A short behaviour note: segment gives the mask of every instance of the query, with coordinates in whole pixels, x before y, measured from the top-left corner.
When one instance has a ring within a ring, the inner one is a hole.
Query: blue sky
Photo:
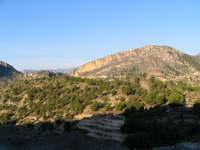
[[[31,0],[0,0],[0,60],[9,63],[19,70],[26,69],[51,69],[76,67],[88,62],[120,51],[124,51],[133,48],[142,47],[146,45],[165,45],[177,48],[179,50],[188,54],[193,55],[200,53],[200,0]]]

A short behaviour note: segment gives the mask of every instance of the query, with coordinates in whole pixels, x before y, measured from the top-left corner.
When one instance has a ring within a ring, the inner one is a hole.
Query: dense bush
[[[153,105],[151,104],[155,104],[156,97],[156,93],[150,92],[150,94],[149,92],[145,98],[145,103],[149,104]]]
[[[0,115],[0,124],[5,125],[12,125],[16,123],[16,120],[12,119],[13,114],[8,113],[4,113]]]
[[[140,149],[150,149],[154,147],[159,147],[165,145],[172,145],[177,143],[178,142],[186,140],[191,139],[191,137],[198,135],[200,132],[200,125],[197,123],[186,124],[182,121],[178,122],[180,123],[175,123],[168,119],[166,122],[158,122],[157,119],[161,116],[166,114],[166,110],[165,107],[155,106],[157,107],[152,108],[148,110],[141,110],[137,111],[134,107],[125,111],[124,115],[126,118],[125,124],[121,126],[121,132],[130,134],[125,139],[123,143],[126,146],[133,149],[135,148]]]
[[[124,85],[122,88],[122,93],[126,94],[127,95],[131,95],[129,94],[134,95],[136,90],[135,87],[134,87],[130,85]]]
[[[115,107],[115,111],[121,111],[123,109],[124,105],[122,102],[119,102]]]
[[[105,108],[106,111],[112,111],[113,109],[111,106],[111,104],[106,104],[104,108]]]
[[[193,108],[193,112],[200,117],[200,98],[198,99],[194,102]]]
[[[183,92],[179,91],[179,90],[175,88],[171,91],[171,95],[169,97],[169,104],[172,105],[183,105],[184,100],[184,96]]]
[[[102,104],[98,102],[95,101],[91,106],[91,110],[93,111],[97,111],[101,108]]]

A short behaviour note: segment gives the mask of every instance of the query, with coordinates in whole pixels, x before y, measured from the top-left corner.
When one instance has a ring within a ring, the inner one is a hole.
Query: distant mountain
[[[47,71],[54,72],[52,73],[57,73],[68,74],[72,72],[75,68],[68,68],[66,69],[47,69]],[[33,70],[29,69],[25,69],[20,72],[25,73],[34,72],[38,72],[45,71],[45,70]]]
[[[2,61],[0,61],[0,87],[4,86],[6,84],[19,80],[19,78],[20,78],[22,74],[13,67],[10,65]]]
[[[38,72],[42,70],[34,70],[28,69],[24,69],[19,72],[25,73],[34,72]]]
[[[0,61],[0,87],[4,87],[3,86],[12,82],[19,81],[17,80],[33,79],[37,78],[46,77],[58,76],[63,75],[59,73],[55,73],[48,71],[41,71],[33,72],[29,72],[26,70],[27,72],[26,73],[22,73],[16,70],[15,68],[8,64],[4,62]],[[33,69],[32,71],[34,71]]]
[[[49,69],[49,71],[56,73],[60,73],[67,74],[71,73],[75,68],[69,68],[65,69]]]
[[[54,73],[47,70],[45,71],[31,72],[24,73],[22,78],[25,79],[32,79],[44,77],[47,77],[60,76],[60,74]]]
[[[15,69],[15,68],[8,64],[2,61],[0,61],[0,77],[11,77],[11,76],[20,74],[20,72]]]
[[[140,74],[145,72],[149,75],[154,75],[165,79],[168,78],[173,78],[178,76],[182,76],[193,73],[200,73],[200,56],[191,56],[179,51],[174,48],[166,46],[156,46],[150,45],[148,46],[142,47],[128,50],[128,51],[121,52],[102,58],[93,61],[81,66],[73,71],[70,75],[76,76],[92,78],[102,78],[117,77],[117,78],[121,77],[132,76]]]

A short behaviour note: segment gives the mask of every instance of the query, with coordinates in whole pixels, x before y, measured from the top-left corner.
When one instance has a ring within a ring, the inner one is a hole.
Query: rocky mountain
[[[196,61],[199,63],[200,63],[200,54],[194,56],[193,57],[195,60]]]
[[[153,75],[164,79],[177,77],[178,76],[196,73],[196,74],[200,72],[200,61],[199,56],[194,57],[181,52],[174,48],[166,46],[160,46],[148,45],[148,46],[132,49],[123,52],[119,52],[115,54],[104,57],[88,63],[79,67],[72,72],[71,75],[76,76],[92,78],[102,78],[117,77],[115,78],[137,75],[145,72],[149,75]]]
[[[68,68],[64,69],[49,69],[49,71],[56,73],[60,73],[67,74],[71,73],[75,68]]]
[[[72,72],[75,68],[67,68],[65,69],[47,69],[47,71],[54,72],[52,73],[57,73],[68,74]],[[29,69],[25,69],[20,72],[25,73],[34,72],[38,72],[45,71],[45,70],[33,70]]]
[[[8,64],[4,62],[0,61],[0,77],[4,77],[7,76],[5,77],[16,75],[21,73],[19,72],[15,69],[15,68]]]
[[[42,70],[36,70],[28,69],[24,69],[19,72],[25,73],[34,72],[38,72]]]
[[[6,84],[10,83],[14,81],[16,81],[20,78],[22,74],[13,67],[10,65],[2,61],[0,61],[0,87],[1,87]]]
[[[22,73],[18,71],[12,66],[4,62],[0,61],[0,87],[3,87],[5,85],[19,80],[32,79],[44,77],[60,76],[59,75],[61,74],[54,73],[49,71],[45,71],[33,72]]]
[[[32,79],[44,77],[49,77],[58,76],[61,74],[57,74],[46,70],[46,71],[32,72],[30,72],[22,74],[22,79]]]

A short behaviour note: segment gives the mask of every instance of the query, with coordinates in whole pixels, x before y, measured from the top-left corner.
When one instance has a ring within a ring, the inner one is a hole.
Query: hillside
[[[0,88],[6,85],[7,84],[17,81],[22,80],[39,78],[44,77],[48,77],[59,76],[63,74],[54,73],[49,71],[44,71],[32,72],[22,73],[18,71],[12,66],[4,62],[0,61]]]
[[[2,108],[2,112],[9,112],[10,108],[19,108],[23,107],[26,111],[27,115],[24,114],[23,122],[31,117],[33,122],[37,122],[39,118],[45,118],[46,120],[56,118],[56,112],[58,109],[62,119],[65,115],[65,110],[67,109],[71,119],[81,119],[85,116],[91,116],[95,114],[110,112],[115,113],[119,112],[128,107],[132,106],[132,102],[137,101],[140,107],[148,108],[163,104],[170,104],[170,96],[173,92],[173,88],[179,89],[184,97],[181,103],[184,103],[184,106],[191,107],[196,99],[200,96],[198,92],[200,89],[198,86],[192,86],[183,82],[173,83],[172,81],[164,83],[164,82],[155,79],[155,77],[146,78],[146,74],[122,80],[107,81],[83,78],[66,76],[60,76],[44,77],[26,80],[21,80],[8,85],[0,89],[0,103]],[[13,111],[14,115],[18,116],[19,114],[17,111]],[[119,108],[114,108],[119,104],[120,104]],[[155,97],[150,97],[152,93]]]
[[[106,141],[104,142],[112,147],[115,145],[111,142],[106,142],[107,139],[116,142],[118,149],[124,149],[118,144],[122,143],[125,146],[131,148],[151,148],[166,145],[172,145],[182,141],[190,141],[195,137],[200,136],[200,110],[200,86],[193,86],[182,81],[178,82],[168,81],[164,82],[155,78],[145,73],[132,77],[128,77],[121,79],[104,80],[100,79],[92,79],[68,76],[68,75],[59,76],[47,71],[43,72],[20,74],[23,78],[20,80],[7,85],[0,89],[0,130],[4,133],[11,133],[9,139],[3,135],[0,139],[0,143],[14,147],[21,147],[25,145],[28,147],[40,146],[43,140],[47,147],[50,145],[54,147],[59,145],[50,141],[63,137],[70,137],[72,141],[67,142],[69,145],[74,146],[73,141],[87,143],[91,146],[81,145],[84,147],[93,147],[95,143],[99,143],[99,138]],[[91,139],[94,143],[82,139]],[[58,141],[64,145],[64,141]],[[38,140],[33,140],[36,136]]]
[[[0,61],[0,77],[11,76],[18,74],[21,74],[19,72],[10,65],[4,62]]]
[[[15,82],[6,86],[0,90],[0,125],[7,126],[21,126],[22,129],[11,132],[17,134],[10,139],[19,146],[22,140],[22,143],[33,142],[35,134],[39,132],[42,137],[46,137],[46,130],[49,136],[55,132],[61,134],[71,131],[73,126],[74,130],[78,127],[81,132],[87,131],[87,135],[92,137],[117,141],[118,144],[122,142],[128,147],[136,148],[141,145],[131,145],[128,141],[133,140],[132,135],[135,136],[135,129],[142,139],[143,136],[152,137],[147,134],[153,134],[150,132],[160,133],[156,128],[148,128],[153,125],[160,126],[158,129],[165,131],[161,136],[170,139],[156,144],[148,145],[143,144],[141,148],[165,145],[166,144],[175,144],[179,141],[183,141],[183,138],[177,138],[173,140],[174,136],[186,134],[185,139],[189,139],[195,135],[199,134],[200,131],[194,131],[189,128],[194,126],[199,128],[198,124],[193,124],[200,121],[197,113],[193,113],[192,108],[193,104],[200,96],[200,87],[188,85],[183,82],[174,83],[171,81],[165,83],[152,77],[148,78],[146,73],[141,75],[121,80],[106,81],[66,76],[55,77],[45,77],[27,80],[23,80]],[[176,128],[184,129],[185,133],[179,133]],[[177,126],[177,122],[184,122],[183,126]],[[165,135],[168,130],[172,133],[177,133]],[[169,125],[163,129],[163,123]],[[140,130],[146,132],[146,134],[140,133]],[[81,133],[73,132],[76,136]],[[26,139],[27,133],[30,138]],[[23,128],[30,128],[28,131]],[[133,123],[135,128],[132,129]],[[49,141],[52,138],[48,137]],[[148,139],[146,141],[153,140]]]
[[[200,67],[199,61],[193,57],[168,46],[156,46],[150,45],[148,46],[142,47],[134,49],[131,49],[127,51],[121,52],[102,58],[96,60],[88,63],[74,70],[70,75],[76,76],[92,78],[124,78],[127,76],[132,76],[140,74],[145,72],[149,75],[153,75],[162,79],[172,79],[178,76],[186,76],[184,75],[199,73]]]
[[[196,62],[200,63],[200,54],[196,55],[192,57],[194,58]]]
[[[21,74],[20,72],[15,69],[15,68],[8,64],[4,62],[0,61],[0,87],[4,86],[6,84],[16,81],[20,78]]]

